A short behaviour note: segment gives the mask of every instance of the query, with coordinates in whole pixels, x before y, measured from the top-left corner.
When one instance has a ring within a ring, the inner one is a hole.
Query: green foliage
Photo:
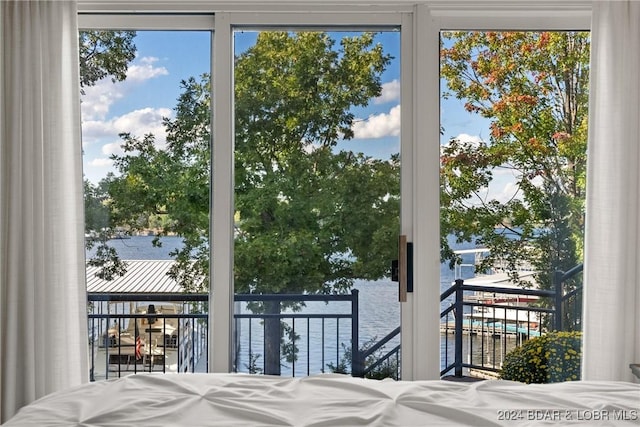
[[[300,33],[264,32],[259,35],[255,45],[237,58],[235,70],[236,124],[235,168],[237,229],[235,248],[235,288],[237,292],[293,293],[300,292],[340,292],[349,288],[355,278],[375,279],[388,272],[389,259],[393,259],[394,240],[398,230],[399,194],[399,161],[397,156],[390,161],[375,160],[360,153],[336,151],[338,140],[353,137],[352,125],[354,118],[351,107],[365,105],[381,92],[380,75],[389,60],[371,34],[343,38],[338,49],[328,34],[319,32]]]
[[[553,270],[567,270],[577,264],[582,258],[586,164],[589,58],[589,34],[577,32],[449,32],[443,34],[441,57],[441,74],[448,84],[443,96],[453,96],[464,101],[466,110],[490,120],[490,139],[478,143],[451,138],[449,143],[441,148],[441,256],[452,261],[454,257],[446,237],[453,233],[459,242],[476,240],[477,244],[486,245],[492,252],[482,269],[501,257],[513,265],[525,259],[540,270],[540,283],[550,284]],[[510,171],[514,177],[516,186],[510,199],[488,199],[484,191],[501,171]]]
[[[501,379],[517,381],[527,383],[547,383],[580,380],[581,370],[581,332],[551,332],[542,336],[531,339],[521,346],[514,349],[506,355],[500,375]]]
[[[235,141],[235,186],[236,234],[234,253],[235,291],[241,293],[341,292],[349,288],[355,279],[377,279],[389,273],[389,263],[397,250],[395,242],[399,226],[399,157],[386,161],[373,159],[361,153],[338,151],[336,145],[340,139],[352,137],[353,114],[350,107],[365,105],[381,93],[380,75],[390,59],[369,33],[341,39],[339,49],[326,33],[316,32],[303,33],[265,32],[260,34],[255,45],[236,58],[235,75],[236,136]],[[131,230],[148,229],[150,217],[165,216],[159,234],[176,233],[184,238],[185,246],[174,254],[178,262],[172,273],[188,290],[204,290],[207,286],[208,269],[210,150],[210,84],[208,75],[183,81],[174,119],[166,119],[167,147],[159,150],[152,134],[139,137],[122,133],[125,155],[112,157],[121,176],[110,178],[109,189],[113,223]]]
[[[85,233],[97,232],[110,226],[110,211],[107,204],[108,194],[104,185],[94,185],[86,179],[84,181],[84,203],[85,225]]]
[[[249,356],[249,362],[244,365],[250,374],[262,374],[263,370],[263,369],[258,365],[261,354],[253,353],[252,352]]]
[[[391,357],[374,368],[365,375],[365,378],[376,379],[380,380],[387,378],[398,379],[399,366],[396,358]],[[327,367],[332,373],[347,374],[351,374],[352,354],[352,347],[341,344],[343,351],[340,360],[335,364],[332,362],[327,363]],[[385,347],[383,346],[364,360],[364,366],[370,366],[385,356]],[[361,353],[365,352],[378,342],[376,336],[363,344],[360,350]]]
[[[111,76],[112,82],[125,80],[129,64],[135,57],[136,47],[133,41],[136,31],[80,31],[79,37],[80,87],[93,86],[99,80]]]
[[[90,266],[100,267],[95,276],[105,280],[111,280],[117,276],[123,276],[126,272],[126,263],[120,259],[115,249],[107,244],[108,240],[112,237],[113,233],[107,188],[108,181],[102,181],[99,185],[94,185],[85,179],[84,184],[85,237],[85,249],[91,249],[95,247],[95,254],[86,262]]]

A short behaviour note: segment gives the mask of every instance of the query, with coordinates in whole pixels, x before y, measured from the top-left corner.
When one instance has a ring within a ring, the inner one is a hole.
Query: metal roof
[[[166,274],[175,261],[171,260],[124,260],[128,266],[125,275],[109,280],[99,279],[95,274],[99,271],[99,267],[86,266],[86,274],[87,292],[94,293],[179,293],[183,292],[183,288],[173,279]]]

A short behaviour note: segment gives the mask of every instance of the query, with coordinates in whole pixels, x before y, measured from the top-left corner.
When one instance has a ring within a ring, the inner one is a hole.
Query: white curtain
[[[51,392],[88,381],[88,360],[85,277],[84,271],[83,192],[81,157],[77,4],[69,1],[4,1],[0,2],[0,92],[0,340],[0,421],[6,421],[22,406]]]
[[[628,1],[595,1],[593,6],[592,35],[587,207],[584,278],[585,282],[584,315],[583,380],[635,380],[628,365],[640,362],[640,97],[640,2]]]

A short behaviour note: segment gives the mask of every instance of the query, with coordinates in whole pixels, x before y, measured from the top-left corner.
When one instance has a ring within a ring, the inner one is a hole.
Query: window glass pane
[[[209,269],[210,113],[209,85],[211,32],[167,31],[84,31],[80,33],[82,86],[82,131],[84,158],[87,283],[92,312],[89,321],[92,358],[92,378],[97,379],[142,371],[206,371],[206,294],[197,302],[188,302],[186,298],[169,298],[165,294],[207,293]],[[125,317],[132,313],[139,316],[156,311],[153,317]],[[193,313],[194,317],[176,318],[169,315]],[[115,303],[116,293],[124,300]]]
[[[399,227],[399,140],[400,118],[399,95],[399,31],[372,32],[288,32],[268,31],[235,33],[235,227],[234,278],[236,298],[234,329],[234,366],[236,371],[297,376],[331,371],[350,372],[369,366],[375,358],[392,353],[371,375],[398,376],[398,335],[364,362],[351,359],[400,326],[397,284],[391,281],[391,260],[396,258]],[[319,301],[303,300],[310,296],[324,298]],[[357,294],[359,308],[351,298]],[[360,320],[350,318],[355,310]],[[329,300],[329,295],[343,301]]]
[[[470,32],[441,32],[441,202],[442,258],[441,287],[447,290],[455,279],[464,279],[464,285],[476,284],[489,287],[482,292],[468,290],[464,293],[467,303],[457,319],[450,314],[442,317],[442,369],[450,368],[455,361],[455,319],[464,331],[462,360],[475,366],[469,372],[481,372],[529,382],[574,380],[580,374],[580,333],[556,336],[555,331],[580,331],[581,295],[581,270],[583,251],[589,64],[589,34],[582,32]],[[522,374],[508,354],[521,345],[542,347],[542,358],[534,358]],[[575,275],[564,279],[559,304],[553,295],[508,293],[504,288],[555,291],[559,272],[576,271]],[[452,296],[443,302],[443,311],[455,301]],[[450,261],[458,265],[450,269]]]

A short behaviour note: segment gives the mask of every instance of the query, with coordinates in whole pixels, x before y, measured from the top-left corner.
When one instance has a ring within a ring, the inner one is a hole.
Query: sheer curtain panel
[[[587,206],[584,279],[585,283],[584,313],[583,380],[634,380],[628,364],[640,362],[640,108],[640,76],[640,1],[595,1],[593,6],[589,139]]]
[[[0,1],[0,59],[0,104],[0,335],[0,421],[6,421],[22,406],[49,393],[88,381],[88,359],[85,279],[84,274],[83,191],[81,158],[77,7],[74,1]]]

